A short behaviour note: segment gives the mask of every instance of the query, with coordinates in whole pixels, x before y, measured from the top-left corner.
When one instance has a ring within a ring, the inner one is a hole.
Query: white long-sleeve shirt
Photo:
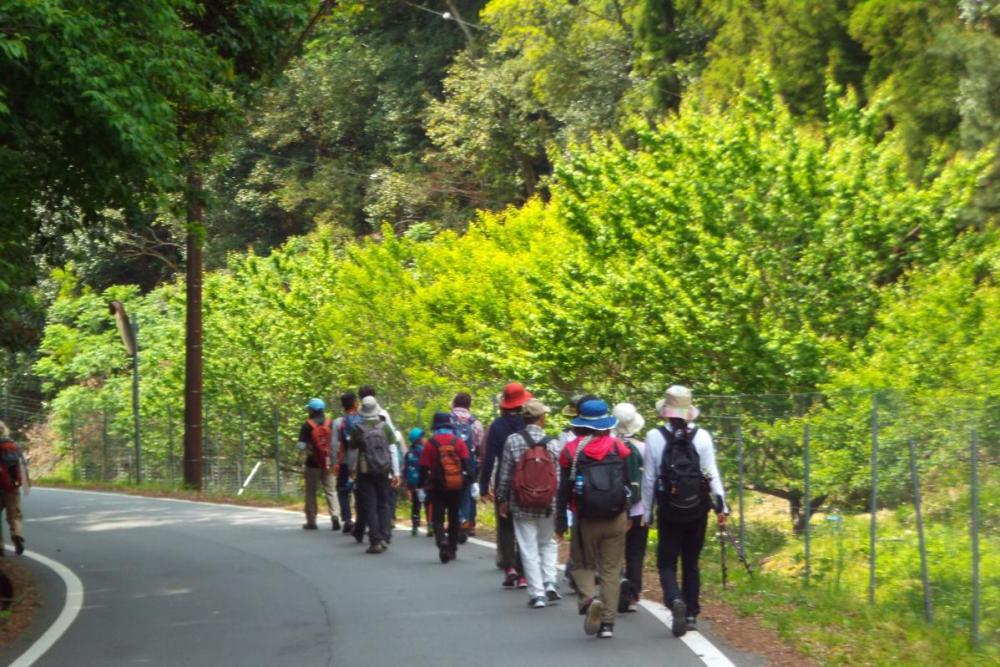
[[[645,507],[645,518],[647,522],[652,522],[653,508],[656,503],[656,480],[659,475],[662,458],[667,443],[659,428],[654,428],[647,433],[645,441],[646,445],[644,455],[644,469],[642,487],[642,500]],[[721,498],[723,502],[724,512],[728,514],[728,508],[725,504],[725,493],[723,483],[717,467],[712,436],[707,430],[698,427],[693,443],[699,456],[702,472],[709,480],[710,489],[712,494]],[[668,423],[665,427],[673,434],[673,427]],[[692,423],[690,427],[697,426]]]

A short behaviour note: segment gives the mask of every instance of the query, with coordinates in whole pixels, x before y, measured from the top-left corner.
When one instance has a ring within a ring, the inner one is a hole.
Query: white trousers
[[[554,517],[522,518],[515,515],[513,522],[515,535],[524,568],[524,575],[528,583],[528,592],[530,597],[545,597],[545,584],[554,584],[557,580],[557,567],[558,547],[554,537]]]

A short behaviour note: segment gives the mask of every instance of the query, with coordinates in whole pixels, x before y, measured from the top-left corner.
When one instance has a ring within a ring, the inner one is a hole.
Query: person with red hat
[[[525,429],[522,411],[524,404],[533,397],[520,382],[511,382],[505,386],[499,405],[501,415],[490,424],[487,432],[486,443],[479,480],[480,496],[484,501],[495,500],[492,491],[491,483],[495,466],[499,470],[499,459],[503,452],[505,443],[508,437]],[[513,519],[509,514],[505,517],[501,516],[498,505],[494,503],[497,531],[497,564],[505,573],[502,584],[504,588],[527,588],[527,581],[523,575],[523,568],[517,548]]]

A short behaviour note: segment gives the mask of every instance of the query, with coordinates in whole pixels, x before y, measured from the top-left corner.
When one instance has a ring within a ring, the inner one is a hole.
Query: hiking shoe
[[[448,563],[451,558],[451,554],[449,550],[445,548],[439,548],[439,558],[442,563]]]
[[[584,630],[587,635],[596,635],[602,624],[601,619],[604,609],[604,603],[599,599],[593,599],[589,605],[586,611],[584,623]]]
[[[686,631],[697,631],[697,622],[696,617],[688,616],[686,619]]]
[[[340,531],[341,529],[341,525],[339,519],[333,517],[332,522],[332,531]]]
[[[528,604],[529,608],[537,609],[546,607],[546,598],[539,596],[537,597],[533,597],[529,599]]]
[[[467,533],[463,530],[464,531],[460,531],[458,538],[458,543],[461,544],[465,544],[467,541],[468,537]]]
[[[682,599],[676,598],[671,605],[671,611],[673,616],[671,629],[672,633],[675,637],[681,637],[687,632],[686,617],[686,605]]]
[[[15,545],[15,550],[18,555],[22,555],[25,549],[24,546],[25,541],[23,537],[19,536],[13,536],[13,541]]]
[[[522,577],[518,577],[516,584],[518,589],[526,589],[528,585],[526,578]]]
[[[429,526],[428,525],[427,532],[427,537],[434,537],[434,532],[433,527]]]
[[[515,569],[509,569],[506,573],[504,579],[502,583],[502,587],[512,589],[517,585],[518,581],[518,575]]]
[[[372,544],[366,549],[365,554],[378,554],[382,553],[382,551],[379,544],[375,543],[377,544]]]
[[[342,530],[343,534],[351,534],[353,531],[354,525],[352,521],[348,520],[344,522]]]
[[[614,625],[611,623],[601,623],[598,633],[598,638],[613,638],[613,633]]]
[[[627,613],[637,613],[639,608],[638,602],[634,601],[630,601],[627,608]]]
[[[557,586],[553,583],[549,583],[545,585],[545,593],[548,602],[556,604],[563,598]]]
[[[418,528],[415,526],[411,528],[411,536],[417,536],[418,532]]]
[[[308,523],[308,522],[304,524],[303,523],[302,528],[305,530],[317,530],[318,528],[317,524],[313,523]]]

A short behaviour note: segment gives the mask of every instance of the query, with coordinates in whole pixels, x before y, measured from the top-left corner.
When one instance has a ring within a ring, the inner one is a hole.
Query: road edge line
[[[69,628],[75,620],[83,606],[84,596],[84,588],[81,581],[68,567],[57,561],[34,551],[26,550],[23,555],[53,570],[62,580],[66,588],[65,602],[62,609],[56,619],[42,635],[17,658],[8,667],[29,667],[42,657],[62,636]]]

